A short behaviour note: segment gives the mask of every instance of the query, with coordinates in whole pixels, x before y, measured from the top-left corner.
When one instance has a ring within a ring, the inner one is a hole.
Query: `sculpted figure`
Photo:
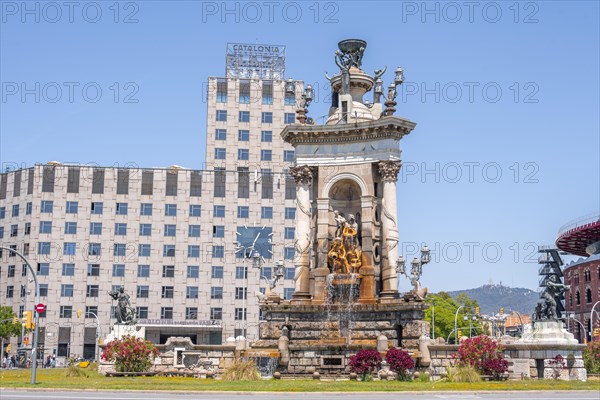
[[[131,305],[130,300],[130,296],[125,292],[123,287],[120,287],[120,290],[110,291],[107,293],[114,299],[112,300],[117,300],[116,318],[119,324],[131,324],[135,322],[135,313]]]
[[[342,235],[344,240],[344,244],[349,245],[358,245],[357,240],[358,229],[358,225],[353,214],[350,214],[347,220],[344,225]]]
[[[343,230],[343,228],[346,222],[346,218],[336,210],[334,212],[334,218],[336,222],[336,226],[335,237],[337,238],[341,238]]]

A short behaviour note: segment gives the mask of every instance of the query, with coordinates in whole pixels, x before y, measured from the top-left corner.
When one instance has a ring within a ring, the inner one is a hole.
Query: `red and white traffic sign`
[[[45,311],[46,307],[44,304],[40,303],[36,305],[35,308],[36,312],[41,314],[42,313]]]

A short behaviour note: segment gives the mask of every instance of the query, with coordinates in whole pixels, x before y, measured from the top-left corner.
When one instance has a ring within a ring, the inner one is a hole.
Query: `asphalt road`
[[[458,399],[511,400],[598,400],[600,396],[599,391],[521,392],[508,392],[462,393],[458,392],[402,393],[395,392],[385,393],[259,393],[230,393],[226,392],[214,393],[188,393],[146,392],[134,391],[130,392],[116,391],[52,391],[0,390],[0,400],[74,400],[78,399],[105,400],[229,400],[293,400],[297,399],[310,400],[334,400],[343,399],[372,400],[410,399],[423,400]]]

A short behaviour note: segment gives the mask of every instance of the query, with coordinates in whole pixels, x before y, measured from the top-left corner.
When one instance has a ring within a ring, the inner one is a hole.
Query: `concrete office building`
[[[291,298],[294,285],[294,257],[295,181],[286,173],[294,158],[293,149],[281,140],[280,133],[285,125],[294,122],[297,98],[284,95],[285,51],[284,46],[268,46],[228,44],[226,77],[210,77],[208,83],[206,167],[202,170],[192,170],[176,166],[165,168],[108,168],[54,163],[2,173],[0,177],[0,244],[21,251],[37,271],[41,300],[48,308],[40,317],[40,346],[46,355],[95,357],[97,336],[106,336],[113,322],[109,292],[123,286],[137,309],[138,326],[144,327],[148,339],[163,344],[170,335],[189,336],[194,343],[220,343],[232,336],[245,335],[251,339],[256,338],[259,318],[258,301],[254,293],[268,285],[275,261],[284,260],[285,272],[275,290],[285,298]],[[35,306],[35,288],[21,260],[6,250],[0,256],[0,304],[11,306],[19,315]],[[11,340],[13,350],[22,342],[20,337]],[[303,86],[296,85],[299,96]]]

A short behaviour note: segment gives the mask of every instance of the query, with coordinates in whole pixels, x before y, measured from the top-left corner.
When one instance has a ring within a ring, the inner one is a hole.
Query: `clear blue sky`
[[[427,242],[435,252],[432,264],[425,267],[423,283],[435,291],[474,287],[490,281],[531,288],[537,287],[537,255],[532,244],[553,244],[558,228],[570,219],[600,210],[599,186],[599,2],[474,2],[471,9],[462,2],[282,2],[226,3],[183,1],[143,1],[119,3],[118,15],[113,2],[79,2],[70,10],[64,3],[27,2],[29,15],[19,2],[2,1],[0,50],[2,91],[0,123],[0,161],[3,167],[16,164],[24,167],[53,160],[110,165],[166,166],[174,164],[201,169],[205,155],[206,105],[202,94],[208,77],[224,75],[226,42],[270,43],[287,45],[287,76],[325,86],[324,72],[336,72],[333,56],[338,40],[355,36],[368,42],[363,68],[370,72],[387,64],[386,85],[396,65],[404,66],[406,80],[396,113],[417,123],[416,129],[402,141],[404,165],[399,184],[400,237],[407,257],[413,243]],[[321,92],[310,112],[315,118],[328,112]],[[97,86],[103,93],[94,103]],[[32,92],[22,97],[23,85]],[[424,170],[440,171],[422,175]]]

